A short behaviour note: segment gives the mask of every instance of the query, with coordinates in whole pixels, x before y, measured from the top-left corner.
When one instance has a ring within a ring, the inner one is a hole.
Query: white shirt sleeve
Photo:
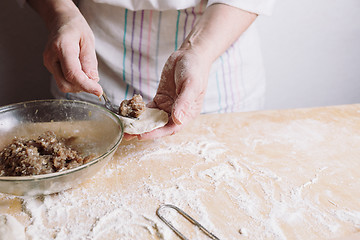
[[[220,3],[228,5],[242,9],[246,11],[255,13],[261,15],[271,15],[275,1],[276,0],[209,0],[207,6],[207,7],[213,4]]]

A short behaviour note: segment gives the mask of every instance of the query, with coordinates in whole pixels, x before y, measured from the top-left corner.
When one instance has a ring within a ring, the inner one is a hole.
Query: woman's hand
[[[78,92],[85,91],[100,96],[102,95],[102,89],[98,82],[99,80],[97,66],[97,61],[95,51],[94,37],[92,31],[83,16],[71,0],[61,1],[28,0],[30,5],[43,17],[49,31],[48,41],[43,55],[44,65],[53,75],[60,90],[64,92]]]
[[[209,72],[212,64],[216,59],[228,49],[233,42],[237,40],[240,36],[256,18],[256,14],[223,4],[215,4],[208,7],[187,37],[179,50],[172,54],[164,66],[158,89],[153,101],[149,106],[158,108],[167,112],[170,117],[168,124],[163,127],[138,136],[139,140],[151,139],[173,134],[180,130],[183,126],[195,118],[201,112],[203,100],[206,91]]]
[[[202,56],[191,49],[179,49],[170,56],[163,69],[157,92],[152,102],[148,104],[149,107],[158,108],[168,113],[170,117],[167,125],[163,127],[138,136],[139,140],[151,139],[174,134],[189,122],[197,117],[201,112],[203,100],[206,90],[209,71],[212,63],[206,60]]]

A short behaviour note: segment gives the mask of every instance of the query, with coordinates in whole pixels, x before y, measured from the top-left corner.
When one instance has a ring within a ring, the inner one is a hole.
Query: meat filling
[[[83,157],[76,151],[70,148],[68,145],[72,138],[64,138],[58,137],[53,131],[47,131],[35,139],[16,138],[0,152],[0,176],[24,176],[45,174],[57,172],[73,168],[84,164],[90,161],[92,157],[90,156]]]
[[[138,118],[145,110],[145,104],[141,96],[142,95],[134,95],[130,100],[126,100],[122,101],[120,105],[119,112],[121,116],[130,117]]]

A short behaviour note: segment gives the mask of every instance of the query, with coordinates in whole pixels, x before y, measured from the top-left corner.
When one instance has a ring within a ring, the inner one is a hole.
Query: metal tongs
[[[191,223],[196,226],[208,237],[213,240],[220,240],[220,239],[204,227],[197,221],[190,216],[182,210],[175,206],[170,204],[163,204],[157,209],[156,213],[159,218],[179,237],[183,240],[188,240],[180,231],[173,226],[171,222],[166,219],[165,218],[160,212],[162,209],[167,208],[171,208],[175,210],[182,216]]]
[[[104,90],[102,96],[105,102],[105,108],[106,108],[117,115],[121,116],[122,117],[138,120],[138,118],[129,116],[124,116],[120,114],[119,108],[115,107],[111,102],[109,98],[107,96],[105,92]]]

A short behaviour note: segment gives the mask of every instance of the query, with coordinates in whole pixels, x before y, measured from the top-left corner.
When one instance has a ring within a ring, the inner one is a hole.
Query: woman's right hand
[[[95,50],[94,35],[88,24],[74,3],[70,0],[63,1],[33,0],[28,0],[30,5],[41,15],[45,22],[49,31],[48,41],[43,55],[44,65],[53,75],[60,90],[64,92],[79,92],[83,91],[101,96],[103,91],[101,87],[98,83],[99,80]]]

